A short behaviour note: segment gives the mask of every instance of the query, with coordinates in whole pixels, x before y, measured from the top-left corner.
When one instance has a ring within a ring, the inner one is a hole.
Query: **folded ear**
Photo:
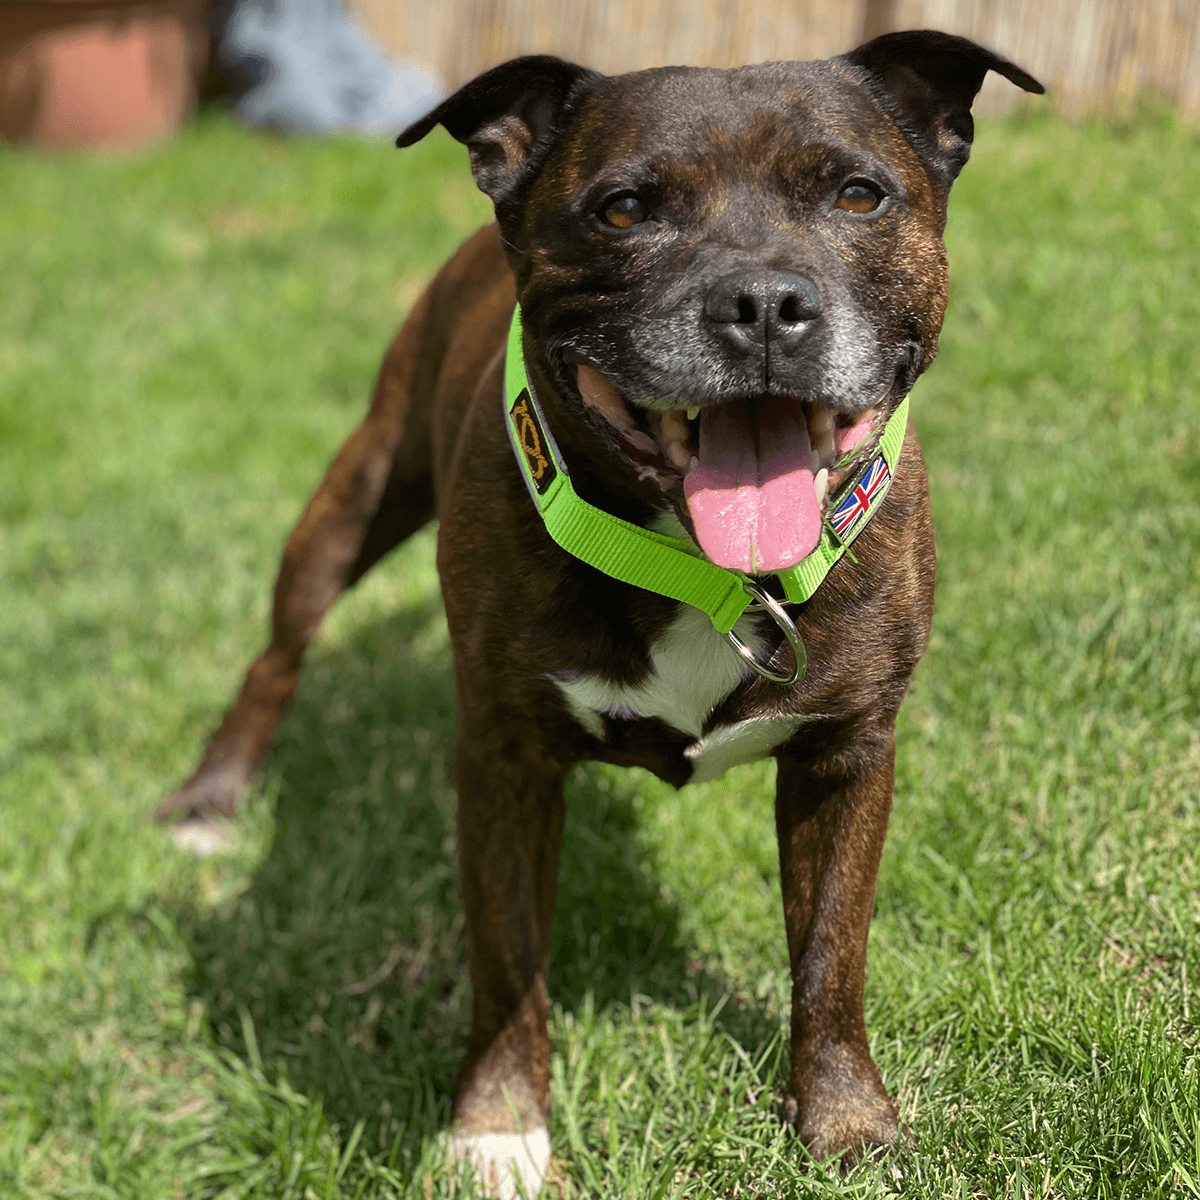
[[[988,70],[996,71],[1024,90],[1041,95],[1045,89],[1039,82],[1008,60],[964,38],[933,31],[904,31],[880,36],[837,60],[850,65],[891,113],[925,164],[943,197],[969,157],[974,129],[970,108]]]
[[[455,138],[468,146],[473,174],[479,187],[498,205],[512,199],[522,180],[533,175],[555,140],[569,110],[603,78],[600,74],[550,55],[520,57],[500,65],[475,78],[398,136],[396,145],[404,148],[423,138],[436,124],[442,124]]]

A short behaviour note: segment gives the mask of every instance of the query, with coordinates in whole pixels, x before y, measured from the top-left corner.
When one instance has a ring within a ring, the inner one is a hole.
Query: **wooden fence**
[[[897,28],[939,28],[975,39],[1005,54],[1048,85],[1059,108],[1071,113],[1124,107],[1138,95],[1148,93],[1166,99],[1192,114],[1200,113],[1200,0],[969,0],[900,0],[895,4]],[[991,75],[980,99],[987,108],[1012,94],[1011,86]]]
[[[346,0],[349,6],[375,38],[395,56],[423,62],[449,86],[457,86],[489,66],[520,53],[555,53],[611,73],[669,62],[725,66],[762,60],[819,58],[850,49],[866,36],[889,29],[934,28],[969,36],[1007,55],[1048,85],[1058,106],[1069,112],[1118,107],[1148,91],[1193,114],[1200,113],[1200,0],[437,0]],[[994,110],[1017,100],[1016,89],[992,77],[980,99],[980,107]]]

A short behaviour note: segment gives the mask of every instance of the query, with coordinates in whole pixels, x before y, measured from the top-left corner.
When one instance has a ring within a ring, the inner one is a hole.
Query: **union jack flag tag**
[[[828,518],[829,523],[842,545],[848,545],[859,534],[875,509],[887,493],[892,480],[892,473],[882,453],[878,453],[874,460],[842,498]]]

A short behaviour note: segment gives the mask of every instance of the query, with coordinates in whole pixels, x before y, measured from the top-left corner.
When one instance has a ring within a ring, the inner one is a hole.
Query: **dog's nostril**
[[[757,344],[768,338],[797,337],[803,335],[821,313],[821,297],[813,281],[799,272],[751,268],[720,277],[710,288],[704,300],[704,314],[716,333],[741,350],[753,341]]]

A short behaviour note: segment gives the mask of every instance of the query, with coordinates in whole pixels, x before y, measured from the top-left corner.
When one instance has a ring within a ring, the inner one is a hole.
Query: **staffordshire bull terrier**
[[[967,40],[934,32],[902,32],[827,61],[717,69],[661,68],[611,78],[552,57],[523,57],[483,73],[398,137],[408,147],[439,123],[468,147],[474,179],[494,203],[496,222],[471,238],[435,277],[387,351],[365,422],[342,447],[287,543],[275,591],[272,636],[193,777],[160,807],[160,816],[185,815],[187,831],[232,814],[295,687],[304,651],[332,601],[392,548],[435,516],[439,522],[438,562],[457,675],[459,854],[473,1000],[471,1031],[453,1102],[453,1146],[499,1197],[539,1191],[549,1160],[548,968],[566,775],[581,760],[643,766],[678,787],[768,754],[777,760],[776,823],[792,984],[790,1067],[782,1111],[814,1156],[855,1155],[897,1140],[897,1110],[869,1053],[863,1010],[866,940],[893,789],[894,719],[930,630],[936,564],[925,469],[905,398],[935,356],[948,294],[942,237],[948,194],[973,142],[972,103],[989,69],[1032,93],[1044,90],[1024,70]]]

